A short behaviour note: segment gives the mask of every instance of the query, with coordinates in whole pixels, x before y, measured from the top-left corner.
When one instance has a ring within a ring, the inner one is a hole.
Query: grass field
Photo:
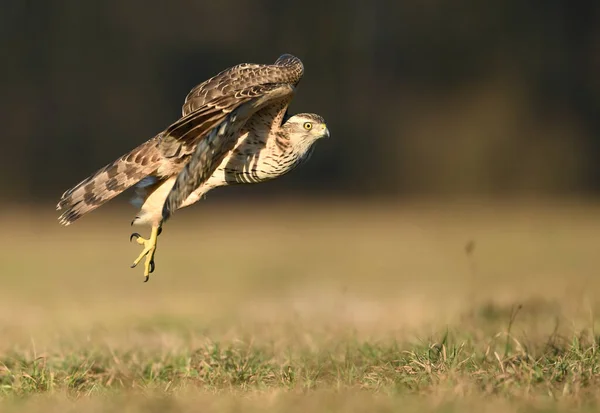
[[[560,204],[357,205],[340,204],[277,204],[275,208],[219,206],[208,203],[176,214],[159,239],[155,275],[144,285],[141,268],[128,269],[140,246],[129,243],[131,208],[100,210],[68,228],[59,227],[50,205],[47,212],[31,207],[1,212],[0,263],[0,411],[247,411],[274,412],[369,411],[493,412],[594,411],[600,406],[600,357],[597,346],[599,322],[600,205]]]

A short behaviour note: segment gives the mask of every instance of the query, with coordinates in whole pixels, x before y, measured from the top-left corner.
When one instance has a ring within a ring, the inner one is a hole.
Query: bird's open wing
[[[295,56],[288,54],[283,54],[271,65],[244,63],[225,70],[193,88],[187,95],[181,112],[184,117],[211,104],[212,101],[224,96],[232,95],[237,91],[252,85],[275,83],[285,83],[296,86],[302,77],[304,71],[302,62]]]
[[[238,106],[213,128],[208,135],[199,141],[192,156],[178,176],[163,206],[163,223],[167,220],[172,214],[196,189],[210,178],[229,151],[234,148],[241,130],[252,115],[264,107],[277,102],[284,102],[286,107],[294,93],[294,87],[288,84],[268,84],[260,86],[254,86],[250,89],[242,92],[247,96],[251,96],[242,104]]]
[[[184,116],[170,126],[162,133],[158,147],[164,156],[173,160],[180,159],[186,162],[189,155],[193,153],[198,143],[209,134],[212,129],[223,121],[238,107],[250,101],[263,95],[270,85],[288,85],[294,87],[298,84],[303,74],[303,64],[297,57],[285,53],[277,59],[275,63],[270,65],[248,64],[241,64],[228,69],[197,86],[187,95],[183,110]]]

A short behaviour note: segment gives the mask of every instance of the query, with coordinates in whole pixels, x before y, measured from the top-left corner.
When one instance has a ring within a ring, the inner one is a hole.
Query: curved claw
[[[154,272],[155,268],[155,263],[153,259],[151,262],[150,260],[149,267],[150,265],[149,272],[150,274]]]
[[[136,240],[137,238],[141,238],[141,235],[139,233],[135,232],[131,234],[130,238],[130,242],[132,241],[135,236]]]
[[[149,275],[146,275],[144,281],[145,283],[149,281]]]

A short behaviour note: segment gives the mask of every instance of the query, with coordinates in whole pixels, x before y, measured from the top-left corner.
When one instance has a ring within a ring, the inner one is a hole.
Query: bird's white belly
[[[176,176],[174,176],[164,182],[148,195],[143,202],[143,203],[139,212],[131,224],[138,225],[157,225],[162,219],[162,211],[164,203],[176,180]],[[140,198],[137,197],[132,200],[133,205],[140,202]]]

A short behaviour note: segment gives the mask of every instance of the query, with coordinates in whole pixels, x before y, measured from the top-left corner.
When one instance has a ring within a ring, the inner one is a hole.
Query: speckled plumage
[[[303,63],[296,57],[285,53],[273,65],[243,63],[223,71],[192,89],[185,99],[181,118],[157,135],[98,171],[62,195],[56,209],[64,210],[59,219],[61,224],[68,225],[111,199],[131,186],[136,186],[135,202],[142,207],[134,220],[135,224],[161,225],[179,208],[191,205],[212,188],[236,183],[257,183],[280,176],[290,171],[310,153],[312,145],[317,139],[328,134],[324,121],[320,116],[312,114],[285,115],[304,71]],[[316,129],[308,130],[303,129],[307,123],[313,123]]]

